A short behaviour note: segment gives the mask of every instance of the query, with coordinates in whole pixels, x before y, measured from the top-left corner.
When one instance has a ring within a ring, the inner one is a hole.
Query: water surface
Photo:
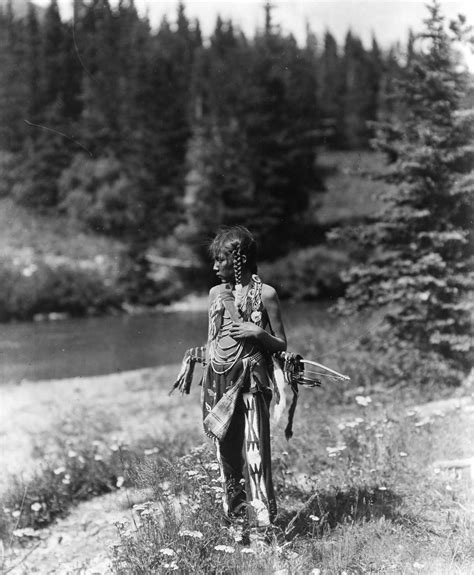
[[[49,322],[6,324],[0,325],[0,383],[96,375],[181,362],[184,351],[189,347],[205,344],[207,332],[206,310],[192,311],[159,312],[140,315],[77,319]],[[327,324],[330,320],[324,304],[290,304],[284,303],[283,309],[288,335],[298,326]]]

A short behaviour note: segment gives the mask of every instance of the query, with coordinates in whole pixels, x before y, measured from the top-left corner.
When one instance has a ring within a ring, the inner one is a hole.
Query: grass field
[[[241,545],[221,514],[219,485],[212,448],[200,429],[199,387],[195,384],[189,397],[167,396],[177,365],[102,377],[35,383],[1,387],[0,450],[2,468],[10,471],[2,475],[0,524],[5,546],[4,568],[22,559],[22,573],[33,573],[35,561],[53,568],[54,556],[48,561],[41,532],[48,527],[47,542],[62,534],[55,532],[55,521],[73,511],[80,514],[81,502],[104,493],[120,490],[126,493],[131,516],[118,524],[119,540],[101,540],[110,557],[103,573],[178,573],[351,574],[419,573],[444,575],[472,573],[474,567],[472,519],[473,492],[469,468],[446,465],[446,461],[472,459],[473,416],[472,387],[451,389],[439,387],[435,373],[424,367],[426,379],[421,388],[415,374],[406,374],[408,384],[398,388],[390,383],[388,365],[384,379],[384,357],[372,366],[356,346],[332,357],[330,351],[358,338],[361,322],[343,325],[335,320],[329,333],[324,330],[317,346],[322,357],[333,358],[330,363],[351,375],[352,383],[301,391],[293,437],[289,442],[283,438],[284,420],[273,426],[273,466],[279,506],[277,525],[264,536],[252,532],[250,545]],[[85,534],[77,532],[82,570],[87,563]],[[305,332],[292,333],[292,347],[304,346]],[[441,396],[444,400],[415,407]],[[146,493],[138,499],[133,493]]]

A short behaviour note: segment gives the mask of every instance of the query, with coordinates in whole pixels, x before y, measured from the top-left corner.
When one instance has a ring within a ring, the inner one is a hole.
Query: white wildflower
[[[26,528],[13,530],[13,536],[18,538],[25,537],[34,538],[39,537],[39,532],[34,530],[34,529],[28,527]]]
[[[172,557],[176,555],[176,553],[173,549],[169,548],[163,548],[158,551],[163,555]]]
[[[354,420],[346,423],[346,427],[352,429],[358,426],[359,425],[357,421]]]
[[[431,423],[431,420],[429,419],[424,419],[415,423],[415,427],[421,427]]]
[[[235,552],[235,550],[233,547],[225,545],[218,545],[213,548],[217,551],[219,551],[225,553],[231,554]]]
[[[117,479],[116,483],[116,487],[119,488],[121,488],[123,485],[125,480],[123,476],[119,476]]]
[[[20,517],[21,513],[21,511],[19,510],[14,510],[12,513],[12,517],[15,518],[16,518]]]
[[[62,483],[66,485],[69,485],[71,482],[71,476],[69,474],[65,474],[62,480]]]
[[[356,403],[364,407],[368,406],[372,401],[372,399],[368,396],[357,395],[355,398]]]
[[[378,489],[380,491],[387,491],[387,487],[383,486],[379,486]]]
[[[329,457],[335,457],[338,455],[348,447],[344,444],[340,444],[334,447],[326,447],[326,451],[327,451]]]
[[[253,549],[246,547],[245,547],[241,549],[241,553],[244,554],[255,554],[255,551]]]
[[[405,452],[401,451],[400,453],[399,451],[399,456],[402,457],[406,457],[409,455]]]
[[[36,513],[40,511],[42,508],[42,507],[41,503],[37,502],[36,502],[31,505],[31,510]]]
[[[103,459],[103,457],[99,454],[95,454],[94,456],[94,460],[97,461],[102,461]]]
[[[163,566],[164,568],[169,569],[174,571],[178,570],[178,566],[175,560],[170,563],[164,563]]]
[[[71,449],[70,449],[67,454],[67,455],[69,458],[73,458],[77,457],[77,452]]]
[[[22,270],[22,275],[25,277],[31,277],[38,269],[38,267],[34,264],[30,264]]]
[[[61,466],[53,470],[53,472],[55,475],[59,475],[64,473],[66,470],[67,469],[63,466]]]
[[[309,518],[314,522],[318,522],[320,519],[321,518],[315,515],[309,515]]]

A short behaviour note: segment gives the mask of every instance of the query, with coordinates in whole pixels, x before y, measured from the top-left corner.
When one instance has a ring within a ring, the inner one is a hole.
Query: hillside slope
[[[122,246],[120,242],[109,238],[85,232],[78,224],[62,216],[53,216],[36,213],[17,205],[10,198],[0,198],[0,259],[19,258],[26,262],[34,256],[65,260],[72,262],[93,261],[99,256],[105,260],[116,260],[119,256]]]

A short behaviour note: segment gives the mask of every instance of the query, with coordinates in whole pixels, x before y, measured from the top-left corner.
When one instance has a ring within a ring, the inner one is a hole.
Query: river
[[[62,378],[68,377],[97,375],[180,362],[184,351],[189,347],[205,344],[207,328],[206,310],[191,311],[165,311],[147,314],[64,320],[51,322],[0,324],[0,383]],[[297,325],[319,325],[330,322],[326,305],[303,303],[295,304],[283,303],[283,313],[288,336]]]

